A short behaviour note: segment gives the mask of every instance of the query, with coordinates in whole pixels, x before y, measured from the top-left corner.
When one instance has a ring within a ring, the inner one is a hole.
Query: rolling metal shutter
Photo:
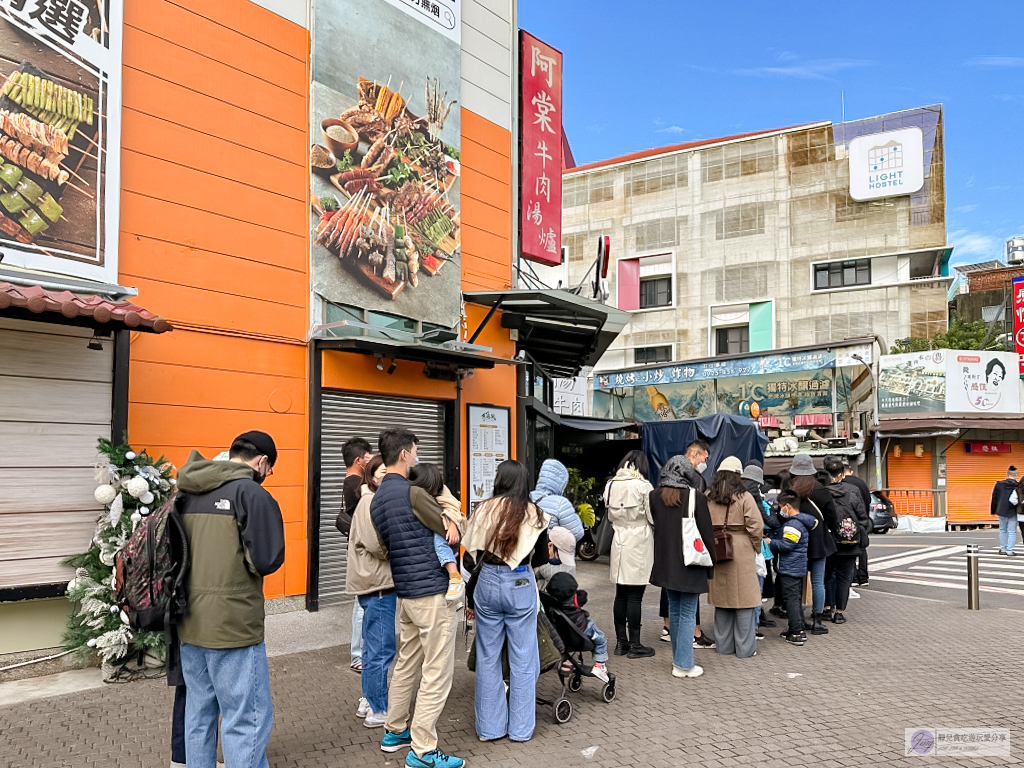
[[[354,436],[364,437],[376,448],[377,437],[381,430],[392,427],[403,427],[411,430],[419,439],[418,450],[420,461],[435,463],[444,470],[444,402],[403,398],[361,393],[326,391],[322,395],[319,577],[319,601],[321,606],[337,604],[349,599],[345,594],[345,575],[347,560],[347,538],[335,528],[335,520],[341,508],[345,467],[341,449],[345,441]]]
[[[913,451],[903,451],[901,456],[897,457],[891,451],[886,458],[887,464],[888,494],[897,515],[913,515],[930,517],[934,515],[934,497],[932,471],[932,453],[926,452],[920,457],[915,456]]]
[[[113,370],[113,344],[108,342],[101,351],[87,349],[92,330],[41,322],[0,319],[0,434],[4,445],[0,450],[0,587],[19,587],[67,581],[73,573],[59,564],[67,556],[88,550],[101,506],[94,500],[97,438],[110,436]]]
[[[1007,467],[1012,464],[1021,465],[1022,444],[1016,442],[1010,443],[1012,451],[1008,454],[967,453],[965,441],[959,441],[950,446],[945,456],[947,471],[947,523],[977,522],[994,523],[998,519],[990,515],[990,504],[994,483],[1006,479]]]

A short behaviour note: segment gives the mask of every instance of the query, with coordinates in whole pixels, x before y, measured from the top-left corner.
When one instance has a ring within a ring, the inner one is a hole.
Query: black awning
[[[500,309],[503,313],[501,326],[519,331],[518,349],[523,350],[552,377],[571,377],[577,375],[583,367],[595,365],[630,319],[631,314],[562,290],[507,290],[468,292],[464,294],[465,301]]]
[[[515,364],[519,361],[487,356],[449,349],[436,345],[417,343],[407,343],[377,338],[351,336],[316,339],[317,345],[324,350],[337,350],[375,356],[395,360],[441,364],[460,368],[491,369],[497,364]]]
[[[561,425],[580,430],[595,432],[609,432],[627,428],[637,428],[636,424],[632,422],[628,422],[587,417],[571,417],[562,415],[560,418]]]
[[[1024,430],[1024,419],[1018,415],[1008,416],[983,416],[966,413],[938,413],[887,417],[882,415],[879,425],[874,428],[881,433],[966,429],[1009,430]]]

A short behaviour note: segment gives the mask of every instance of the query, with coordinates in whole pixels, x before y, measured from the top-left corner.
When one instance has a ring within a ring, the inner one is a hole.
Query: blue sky
[[[1009,0],[825,3],[800,0],[699,2],[581,0],[520,0],[519,25],[560,50],[565,55],[564,122],[577,164],[685,141],[823,120],[841,122],[843,93],[847,120],[936,103],[944,104],[948,241],[955,246],[953,264],[1002,258],[1005,238],[1024,233],[1024,45],[1019,37],[1024,26],[1024,1]]]

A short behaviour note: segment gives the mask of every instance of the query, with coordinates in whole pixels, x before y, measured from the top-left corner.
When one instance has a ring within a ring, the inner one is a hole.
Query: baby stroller
[[[538,699],[538,704],[552,706],[555,721],[562,725],[571,719],[573,712],[572,701],[566,696],[566,691],[577,692],[581,689],[583,677],[594,677],[589,666],[584,665],[583,654],[593,652],[595,647],[593,641],[581,632],[557,606],[557,600],[545,592],[540,592],[540,598],[546,615],[564,645],[563,662],[556,667],[561,685],[561,696],[554,702]],[[609,703],[615,699],[616,676],[610,673],[608,682],[603,685],[601,695],[604,702]],[[564,669],[567,662],[570,668],[568,672]]]

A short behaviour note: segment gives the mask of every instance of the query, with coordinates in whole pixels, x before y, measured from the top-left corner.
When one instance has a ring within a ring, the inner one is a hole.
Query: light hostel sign
[[[562,145],[562,53],[521,30],[520,45],[521,98],[520,107],[520,214],[521,252],[524,259],[555,266],[561,263]]]
[[[923,135],[920,128],[913,127],[904,129],[858,137],[852,140],[849,145],[850,195],[854,200],[861,201],[912,194],[923,188],[924,176]]]

